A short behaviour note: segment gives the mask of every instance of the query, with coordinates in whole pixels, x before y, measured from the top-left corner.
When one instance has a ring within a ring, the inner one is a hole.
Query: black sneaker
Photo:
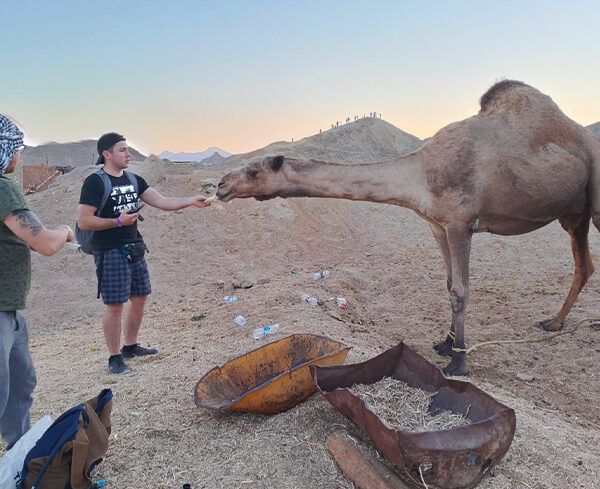
[[[156,349],[145,348],[136,343],[137,344],[131,345],[126,345],[121,348],[121,355],[124,359],[128,359],[132,358],[136,356],[141,356],[154,355],[158,353],[158,350]]]
[[[120,375],[130,373],[131,371],[129,367],[125,364],[121,355],[115,355],[110,357],[109,358],[109,362],[108,369],[110,374]]]

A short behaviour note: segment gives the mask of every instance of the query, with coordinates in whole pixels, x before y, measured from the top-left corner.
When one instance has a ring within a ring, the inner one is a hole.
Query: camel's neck
[[[401,158],[379,163],[348,165],[320,162],[309,160],[287,159],[283,169],[289,186],[278,194],[282,197],[312,197],[337,198],[394,204],[420,211],[426,210],[430,203],[430,194],[427,190],[426,179],[419,160],[415,153]]]

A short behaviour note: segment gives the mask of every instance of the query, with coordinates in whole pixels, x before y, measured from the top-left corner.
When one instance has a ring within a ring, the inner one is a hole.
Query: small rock
[[[532,382],[535,380],[535,376],[531,375],[532,374],[521,373],[517,373],[516,378],[525,382]]]

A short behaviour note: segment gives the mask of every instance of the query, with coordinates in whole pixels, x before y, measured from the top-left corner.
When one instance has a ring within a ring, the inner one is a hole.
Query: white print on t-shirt
[[[119,215],[126,210],[135,209],[138,198],[138,196],[132,184],[127,185],[112,187],[110,197],[115,215]]]

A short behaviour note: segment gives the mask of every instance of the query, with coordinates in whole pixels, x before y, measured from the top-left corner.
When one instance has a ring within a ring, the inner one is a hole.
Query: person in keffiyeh
[[[3,175],[9,163],[13,157],[23,146],[23,134],[11,120],[0,113],[0,175]]]
[[[20,310],[24,309],[30,285],[31,269],[30,249],[47,256],[57,253],[66,242],[72,242],[75,236],[69,226],[61,225],[55,229],[47,229],[29,208],[21,188],[4,175],[13,172],[20,160],[23,147],[23,134],[9,118],[0,113],[0,431],[8,451],[30,427],[30,409],[32,402],[32,393],[36,385],[36,376],[29,348],[26,322]]]

